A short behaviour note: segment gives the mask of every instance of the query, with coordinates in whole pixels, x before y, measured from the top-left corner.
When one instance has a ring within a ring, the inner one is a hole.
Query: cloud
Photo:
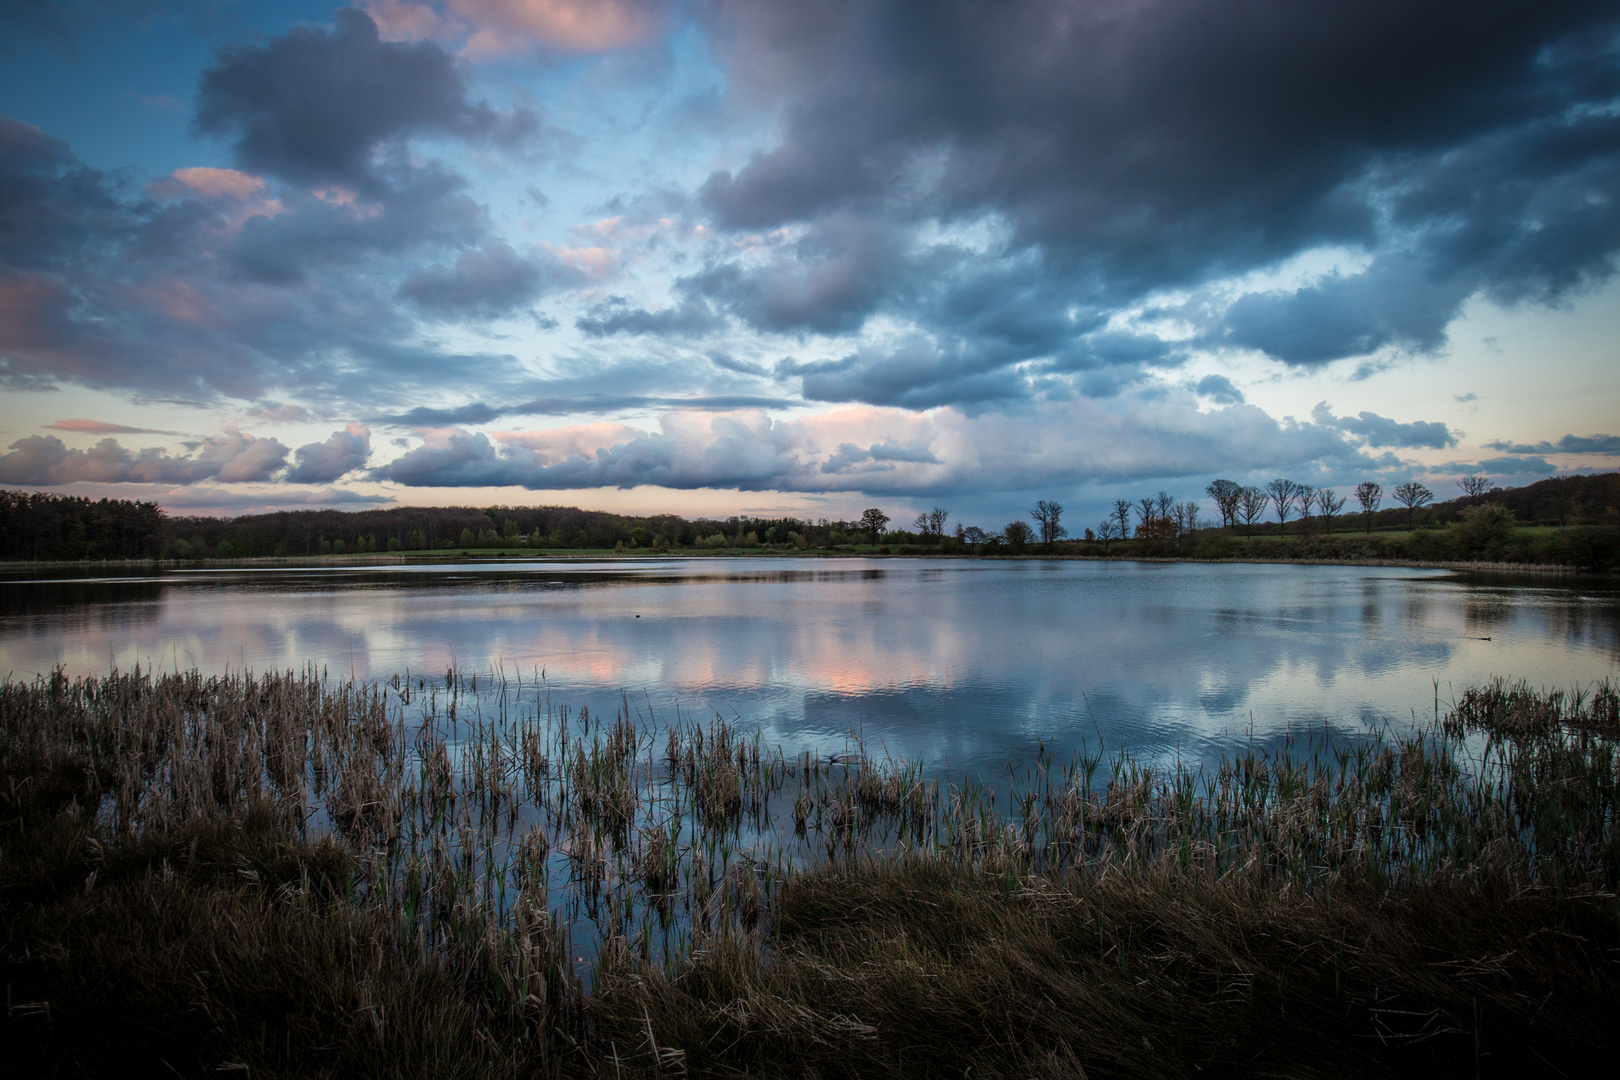
[[[1082,485],[1207,475],[1213,464],[1236,475],[1290,472],[1302,480],[1338,482],[1341,474],[1376,475],[1407,465],[1395,459],[1373,459],[1336,428],[1274,420],[1253,406],[1241,405],[1206,412],[1190,397],[1105,404],[1077,397],[1034,412],[970,414],[950,407],[924,412],[851,405],[813,416],[774,420],[760,409],[713,415],[682,409],[661,414],[656,432],[609,424],[490,436],[457,428],[430,429],[421,445],[371,472],[373,478],[416,487],[518,487],[540,490],[656,485],[678,489],[723,488],[815,493],[848,491],[909,496],[1067,490]]]
[[[285,213],[251,218],[220,248],[235,272],[253,283],[277,285],[297,285],[319,270],[348,268],[372,256],[402,256],[424,246],[462,246],[480,240],[486,226],[484,209],[465,193],[465,180],[435,164],[392,173],[392,185],[379,203],[356,201],[349,193],[329,191],[315,194],[293,190],[284,193]]]
[[[653,0],[445,0],[441,3],[411,3],[400,0],[369,0],[361,5],[374,18],[386,37],[407,40],[433,39],[464,42],[464,51],[473,56],[499,56],[538,46],[575,52],[595,52],[639,44],[649,39],[661,25],[661,4]]]
[[[1457,445],[1457,436],[1444,423],[1419,421],[1408,423],[1401,423],[1364,410],[1354,417],[1335,417],[1325,401],[1313,408],[1312,419],[1322,427],[1351,433],[1370,446],[1383,447],[1443,449]]]
[[[654,408],[679,408],[697,410],[727,410],[753,408],[782,408],[796,403],[785,399],[752,395],[709,395],[689,397],[599,394],[586,396],[555,396],[515,402],[499,407],[477,402],[450,408],[417,407],[403,413],[378,415],[371,420],[377,424],[408,427],[443,427],[487,423],[504,416],[571,415],[585,413]]]
[[[334,432],[325,442],[303,445],[296,450],[294,463],[287,473],[286,480],[291,483],[312,484],[331,483],[347,473],[364,465],[370,453],[370,429],[362,424],[350,422],[344,430]]]
[[[241,200],[252,198],[264,191],[267,185],[263,178],[233,169],[209,167],[188,167],[175,170],[172,174],[172,182],[160,182],[160,192],[166,193],[180,189],[208,198],[231,198]]]
[[[680,305],[656,311],[650,311],[630,305],[623,297],[614,297],[596,304],[574,323],[576,328],[589,337],[607,337],[615,335],[653,335],[663,337],[697,337],[713,332],[724,326],[724,321],[705,300],[687,295]]]
[[[1471,471],[1497,476],[1550,475],[1558,471],[1557,467],[1540,457],[1511,456],[1480,460],[1471,467]]]
[[[877,220],[864,220],[851,215],[835,215],[775,252],[768,262],[745,267],[731,262],[722,263],[677,283],[680,291],[714,300],[755,328],[767,331],[813,331],[821,333],[841,333],[858,329],[886,295],[885,282],[902,276],[902,256],[906,240],[903,233]]]
[[[1600,435],[1578,436],[1567,433],[1555,442],[1545,441],[1533,444],[1513,443],[1497,440],[1487,442],[1485,446],[1491,449],[1519,455],[1530,454],[1573,454],[1620,455],[1620,435]]]
[[[1612,275],[1620,237],[1620,116],[1609,105],[1620,90],[1613,8],[1597,2],[1557,5],[1331,1],[1304,9],[1283,0],[1253,0],[1238,17],[1217,0],[1079,5],[1040,0],[950,6],[922,15],[908,0],[869,0],[839,5],[759,5],[723,0],[709,9],[712,40],[728,69],[735,99],[781,117],[779,140],[703,183],[698,202],[744,254],[719,254],[688,286],[759,329],[848,334],[878,315],[912,321],[916,329],[987,357],[1003,346],[1007,365],[1048,358],[1083,392],[1115,393],[1135,368],[1173,366],[1188,348],[1252,350],[1289,364],[1316,365],[1391,350],[1422,354],[1439,349],[1463,303],[1481,293],[1500,303],[1552,302]],[[1173,293],[1190,299],[1178,316],[1196,332],[1159,355],[1064,368],[1062,337],[1077,341],[1112,315]],[[1246,278],[1326,248],[1353,252],[1359,265],[1283,287],[1250,284]],[[925,363],[915,387],[888,389],[886,400],[929,399],[934,373]],[[982,311],[994,320],[994,335],[963,318]],[[992,288],[1006,303],[978,306],[975,296]],[[1058,303],[1015,302],[1045,292]],[[1081,315],[1064,330],[1062,311]]]
[[[1217,374],[1211,374],[1198,381],[1193,390],[1200,396],[1208,398],[1220,405],[1242,404],[1245,399],[1240,390],[1225,376]]]
[[[176,436],[184,434],[180,432],[129,426],[88,419],[64,419],[44,425],[45,429],[88,434],[154,434]]]
[[[196,444],[196,451],[191,457],[175,457],[155,448],[132,453],[108,437],[88,450],[70,449],[54,436],[31,436],[10,444],[9,453],[0,454],[0,483],[51,486],[80,482],[190,484],[209,479],[227,483],[267,480],[285,465],[288,449],[274,438],[258,438],[231,429]]]
[[[457,258],[453,266],[433,265],[410,274],[401,286],[398,295],[438,318],[491,318],[509,314],[550,291],[581,285],[587,277],[579,268],[546,251],[526,259],[503,241],[490,240],[480,249],[466,249]]]
[[[301,405],[269,402],[258,408],[250,411],[247,415],[252,418],[285,423],[298,423],[312,419],[308,411]]]
[[[402,259],[424,246],[466,247],[483,239],[487,215],[464,191],[464,181],[427,161],[387,172],[393,186],[382,201],[370,203],[283,187],[268,214],[266,189],[244,201],[229,192],[253,187],[231,176],[186,174],[209,195],[170,176],[159,195],[83,165],[64,144],[33,127],[0,118],[0,376],[0,386],[41,390],[65,383],[208,403],[223,395],[250,400],[291,388],[335,402],[351,392],[375,409],[391,390],[438,383],[466,365],[446,350],[409,339],[414,322],[382,287],[398,277],[379,261]],[[373,274],[338,273],[370,261]],[[500,371],[499,360],[485,360],[482,370]]]
[[[503,117],[485,104],[468,102],[465,82],[452,57],[433,42],[404,43],[381,40],[374,20],[360,9],[343,8],[336,13],[334,30],[300,26],[262,45],[223,47],[201,76],[194,124],[200,133],[231,138],[237,160],[246,168],[306,185],[341,184],[374,195],[386,186],[372,163],[374,154],[418,133],[445,135],[473,141],[521,139],[536,130],[537,118],[523,110]]]

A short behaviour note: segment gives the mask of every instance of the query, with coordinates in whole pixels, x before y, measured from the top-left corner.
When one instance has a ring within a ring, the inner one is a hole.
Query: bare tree
[[[1195,501],[1188,501],[1174,505],[1171,511],[1171,517],[1174,523],[1177,540],[1177,551],[1181,550],[1183,538],[1198,529],[1199,507]]]
[[[1408,508],[1408,529],[1413,528],[1415,510],[1433,499],[1433,492],[1421,483],[1414,481],[1410,481],[1397,486],[1393,492],[1396,500]]]
[[[1147,536],[1151,534],[1157,511],[1157,500],[1152,497],[1145,497],[1137,501],[1136,508],[1138,519],[1138,527],[1137,532],[1139,536]]]
[[[1132,510],[1132,503],[1125,499],[1115,500],[1112,517],[1118,522],[1118,538],[1123,540],[1129,538],[1129,523]]]
[[[1344,497],[1337,496],[1334,490],[1329,487],[1316,490],[1315,497],[1317,508],[1325,523],[1325,532],[1331,534],[1333,526],[1333,519],[1342,509],[1346,501]]]
[[[1278,478],[1269,483],[1266,489],[1279,519],[1280,533],[1286,535],[1286,522],[1301,494],[1300,485],[1290,479]]]
[[[987,540],[987,535],[979,526],[970,526],[962,531],[960,539],[969,546],[970,550],[976,550],[978,546]]]
[[[1059,524],[1063,508],[1054,501],[1040,500],[1029,515],[1039,524],[1040,538],[1047,547],[1063,537],[1067,531]]]
[[[1206,488],[1206,492],[1215,504],[1222,521],[1222,527],[1230,527],[1236,524],[1238,503],[1242,490],[1241,486],[1227,479],[1217,479]]]
[[[1355,490],[1355,494],[1360,504],[1365,520],[1366,532],[1371,535],[1373,516],[1379,508],[1383,495],[1383,490],[1380,484],[1370,481],[1360,483]]]
[[[880,535],[891,519],[878,508],[869,508],[863,512],[860,522],[861,527],[870,534],[872,544],[876,545]]]
[[[1109,541],[1118,535],[1118,525],[1113,516],[1103,518],[1097,527],[1096,531],[1098,538],[1103,542],[1106,555]]]
[[[1296,499],[1296,505],[1302,525],[1310,517],[1311,509],[1314,504],[1315,488],[1309,485],[1299,484]]]
[[[1465,475],[1458,482],[1458,486],[1469,499],[1472,505],[1480,505],[1484,496],[1495,487],[1494,483],[1485,476],[1477,475]]]
[[[1168,520],[1172,517],[1176,500],[1162,489],[1158,494],[1156,500],[1156,517],[1162,521]]]
[[[950,516],[947,509],[939,506],[934,506],[928,515],[929,528],[936,540],[943,538],[946,525]]]
[[[1248,486],[1241,489],[1238,504],[1238,513],[1246,528],[1246,535],[1252,537],[1252,525],[1263,516],[1270,502],[1270,497],[1265,491],[1257,487]]]

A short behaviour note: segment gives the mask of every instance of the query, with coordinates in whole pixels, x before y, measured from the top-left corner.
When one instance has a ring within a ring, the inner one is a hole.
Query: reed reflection
[[[957,561],[813,562],[789,560],[668,560],[663,562],[160,575],[136,582],[0,583],[0,664],[20,676],[62,665],[77,675],[142,665],[218,670],[296,668],[309,661],[360,678],[498,667],[541,673],[557,702],[605,709],[627,693],[658,714],[719,715],[761,725],[788,749],[835,750],[852,730],[904,757],[924,756],[967,770],[1045,745],[1056,749],[1086,741],[1202,756],[1232,742],[1324,722],[1359,728],[1367,715],[1406,719],[1440,687],[1518,674],[1549,685],[1585,682],[1612,673],[1618,659],[1614,592],[1537,583],[1515,587],[1438,572],[1375,568]]]

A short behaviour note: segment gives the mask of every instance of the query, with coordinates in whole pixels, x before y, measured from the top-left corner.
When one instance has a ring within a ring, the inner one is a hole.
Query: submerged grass
[[[624,704],[612,721],[550,706],[542,681],[456,672],[370,684],[329,680],[313,670],[263,675],[127,674],[0,685],[0,949],[11,1060],[41,1075],[238,1070],[265,1076],[793,1075],[1379,1075],[1424,1069],[1446,1075],[1578,1068],[1608,1047],[1620,989],[1620,696],[1607,684],[1574,694],[1501,681],[1471,689],[1434,725],[1349,743],[1237,755],[1206,771],[1083,755],[1060,763],[1044,754],[998,789],[944,782],[912,764],[850,755],[789,759],[727,722],[659,724]]]

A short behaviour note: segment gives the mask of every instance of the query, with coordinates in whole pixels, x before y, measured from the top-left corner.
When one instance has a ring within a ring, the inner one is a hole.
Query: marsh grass
[[[1092,754],[1038,759],[994,787],[951,781],[866,751],[790,759],[731,722],[662,721],[624,699],[612,720],[551,705],[542,679],[457,671],[361,684],[311,670],[260,675],[140,672],[0,685],[0,879],[8,1037],[42,1074],[167,1069],[186,1075],[245,1068],[253,1075],[1193,1075],[1201,1071],[1315,1075],[1375,1074],[1421,1067],[1451,1074],[1573,1066],[1609,1044],[1620,942],[1616,692],[1544,693],[1503,681],[1471,689],[1434,725],[1352,741],[1244,753],[1202,770]]]

